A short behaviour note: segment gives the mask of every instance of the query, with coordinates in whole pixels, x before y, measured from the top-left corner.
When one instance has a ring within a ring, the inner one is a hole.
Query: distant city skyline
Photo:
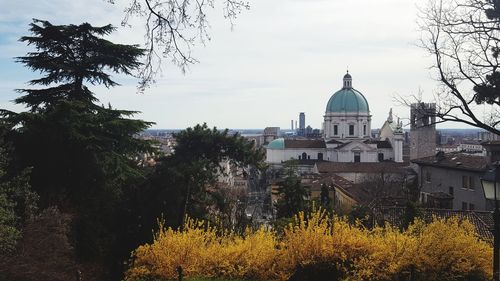
[[[190,67],[185,75],[166,59],[163,63],[163,74],[152,87],[143,94],[136,93],[137,80],[132,77],[116,77],[121,86],[110,89],[93,87],[102,104],[111,104],[114,108],[143,111],[135,117],[157,123],[152,128],[184,128],[205,122],[211,127],[226,128],[262,128],[273,126],[290,129],[290,120],[298,120],[300,111],[305,113],[307,126],[320,129],[329,97],[342,87],[342,78],[348,68],[353,78],[353,87],[362,92],[368,101],[372,117],[372,128],[380,128],[387,117],[389,108],[407,124],[410,109],[393,102],[395,95],[408,97],[422,91],[424,100],[429,101],[438,85],[428,68],[432,63],[432,58],[416,45],[419,35],[416,24],[417,12],[416,1],[381,0],[376,1],[277,0],[273,1],[251,0],[251,9],[239,15],[232,32],[230,23],[223,18],[220,5],[208,15],[211,21],[211,41],[204,47],[200,43],[193,51],[193,55],[201,62]],[[30,87],[25,82],[40,75],[13,61],[13,57],[22,56],[31,49],[18,41],[19,36],[28,35],[28,25],[33,17],[48,20],[55,24],[75,24],[86,22],[96,25],[114,24],[119,30],[108,39],[127,44],[143,44],[143,32],[140,25],[133,21],[133,28],[121,27],[123,3],[112,5],[102,0],[76,1],[52,0],[8,2],[0,14],[0,107],[16,111],[24,110],[10,102],[19,95],[13,89]],[[462,124],[438,124],[438,128],[468,128]]]

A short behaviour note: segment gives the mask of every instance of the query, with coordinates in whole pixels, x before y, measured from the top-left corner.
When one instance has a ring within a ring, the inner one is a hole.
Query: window
[[[462,210],[467,210],[467,202],[462,202]]]
[[[451,185],[449,188],[449,194],[453,196],[454,194],[454,189]]]
[[[360,153],[359,152],[355,152],[354,155],[354,162],[360,162]]]
[[[334,125],[333,128],[334,133],[332,134],[337,135],[338,135],[338,125]]]
[[[431,182],[431,174],[428,170],[426,173],[426,182]]]
[[[469,186],[469,177],[467,176],[462,176],[462,188],[463,188],[467,189]]]
[[[354,135],[354,125],[349,125],[349,135],[352,136]]]
[[[381,162],[384,160],[384,154],[382,153],[378,153],[378,161]]]
[[[305,159],[303,160],[307,159],[307,155],[304,151],[304,153],[302,153],[302,159]]]
[[[474,177],[472,176],[462,176],[462,188],[467,189],[475,190],[474,183]]]
[[[366,136],[367,135],[366,132],[366,125],[363,125],[363,135]]]
[[[323,160],[323,154],[322,153],[318,153],[318,155],[317,159],[319,160]]]
[[[475,205],[471,203],[469,203],[469,210],[474,210],[475,209]]]

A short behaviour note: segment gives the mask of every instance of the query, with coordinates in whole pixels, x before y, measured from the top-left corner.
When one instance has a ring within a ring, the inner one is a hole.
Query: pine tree
[[[14,175],[31,166],[30,184],[40,197],[40,208],[56,205],[64,212],[71,212],[74,216],[73,231],[78,258],[88,258],[93,261],[103,260],[116,263],[116,249],[120,248],[119,242],[119,232],[125,221],[124,214],[126,193],[144,176],[144,172],[136,160],[137,156],[152,151],[151,143],[134,137],[153,123],[129,118],[137,112],[114,109],[110,106],[101,105],[89,85],[103,85],[108,88],[119,85],[112,79],[111,74],[131,74],[140,64],[138,60],[144,51],[136,46],[115,44],[102,38],[115,30],[111,25],[95,27],[87,23],[79,25],[52,25],[49,21],[34,20],[30,26],[31,36],[24,36],[19,40],[33,46],[35,50],[16,60],[32,70],[41,74],[40,78],[29,81],[33,88],[17,90],[21,95],[14,103],[26,106],[27,110],[20,113],[3,110],[1,122],[7,126],[6,141],[11,144],[14,150],[8,172]]]
[[[136,46],[115,44],[102,38],[114,30],[113,26],[94,27],[87,23],[79,25],[53,25],[47,21],[34,20],[30,29],[32,36],[24,36],[20,40],[34,46],[36,50],[22,57],[17,57],[17,61],[42,74],[42,78],[31,80],[28,84],[46,86],[42,88],[17,90],[24,95],[15,100],[15,103],[25,105],[29,110],[19,114],[3,110],[4,121],[10,124],[11,129],[8,138],[14,145],[16,151],[15,168],[33,167],[31,181],[33,188],[39,192],[43,205],[82,205],[85,201],[100,195],[113,197],[120,194],[119,186],[133,177],[140,175],[140,171],[133,159],[137,154],[151,149],[150,144],[135,138],[134,135],[146,129],[151,123],[126,118],[137,112],[119,110],[99,105],[98,100],[86,84],[110,87],[118,85],[108,72],[129,74],[141,64],[137,60],[144,52]]]

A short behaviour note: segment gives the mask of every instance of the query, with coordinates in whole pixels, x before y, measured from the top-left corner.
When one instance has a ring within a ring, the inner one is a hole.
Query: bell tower
[[[410,158],[411,160],[424,157],[433,156],[436,154],[436,130],[435,126],[436,108],[436,103],[425,103],[421,102],[417,103],[411,104],[410,113]]]

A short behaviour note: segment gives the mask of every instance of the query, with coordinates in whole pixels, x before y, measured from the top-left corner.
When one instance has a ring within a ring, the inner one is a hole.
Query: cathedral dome
[[[267,149],[284,149],[285,147],[284,143],[284,139],[283,138],[279,138],[272,141],[268,144]]]
[[[328,102],[326,109],[326,113],[343,113],[350,112],[369,113],[369,106],[367,101],[363,94],[352,87],[352,77],[348,72],[344,77],[343,88],[332,95]]]

